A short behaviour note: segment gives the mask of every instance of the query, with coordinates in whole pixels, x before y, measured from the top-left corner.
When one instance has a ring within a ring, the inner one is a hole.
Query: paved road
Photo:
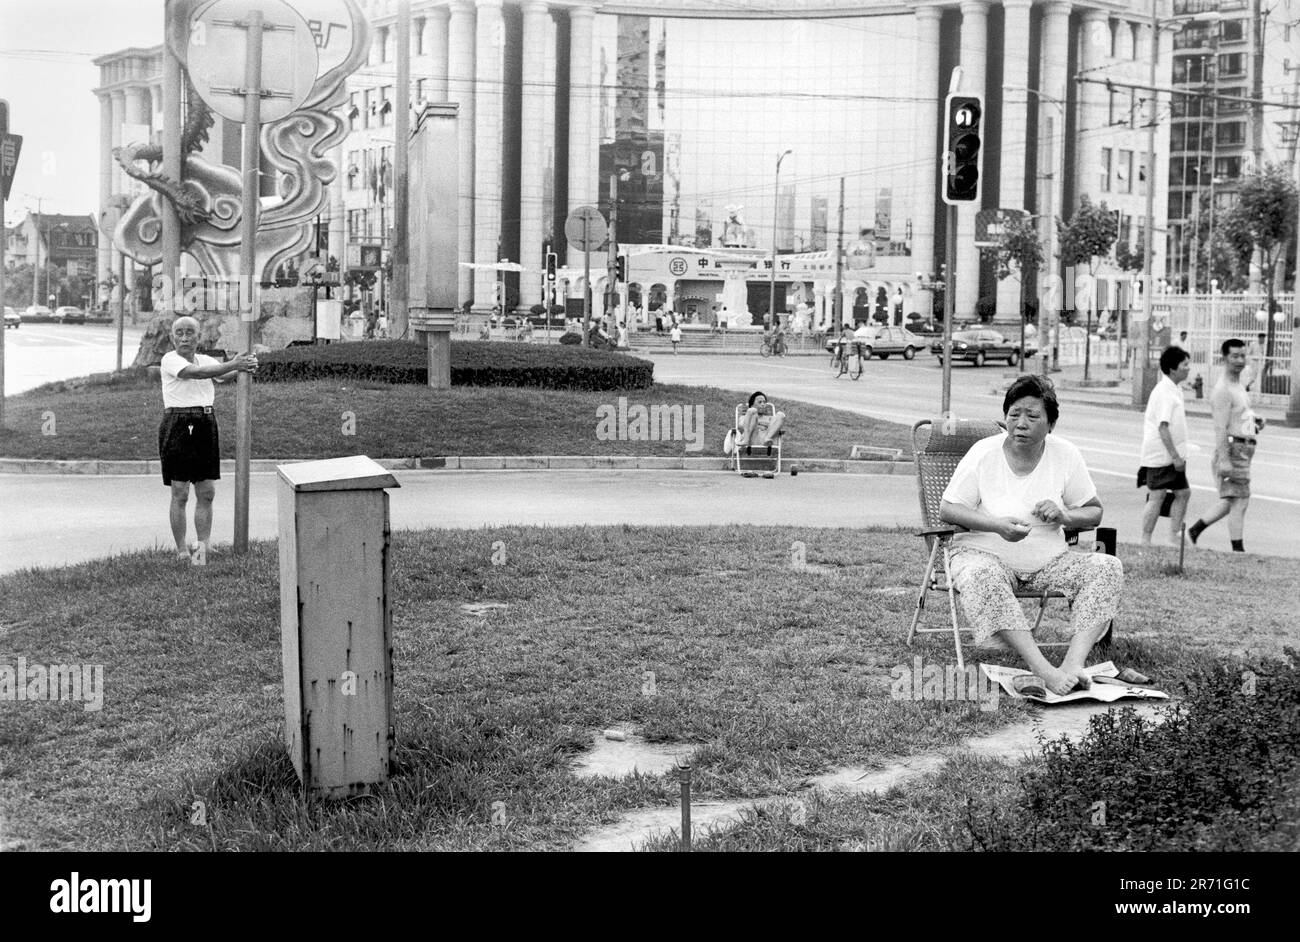
[[[590,524],[705,525],[738,522],[816,527],[917,525],[916,487],[912,476],[811,474],[747,480],[721,472],[591,471],[555,472],[430,472],[397,472],[402,487],[392,493],[393,528]],[[130,549],[170,546],[166,491],[154,476],[82,476],[0,475],[0,572],[80,561]],[[762,388],[778,400],[795,398],[907,423],[937,407],[938,371],[931,361],[875,363],[861,381],[835,380],[813,358],[782,360],[671,355],[657,358],[659,381],[701,383],[738,389]],[[1118,528],[1121,542],[1137,542],[1141,502],[1132,482],[1141,417],[1138,413],[1072,401],[1066,390],[1059,432],[1079,444],[1094,472],[1106,510],[1106,524]],[[1256,461],[1257,493],[1247,519],[1246,543],[1253,552],[1300,557],[1300,503],[1292,469],[1300,465],[1300,434],[1291,429],[1269,428]],[[959,414],[996,416],[1001,399],[990,392],[1002,371],[963,369],[954,371],[954,405]],[[275,537],[275,474],[254,474],[250,496],[251,535],[257,539]],[[1193,512],[1212,503],[1208,468],[1209,420],[1194,416],[1191,439],[1202,449],[1192,466]],[[228,542],[233,531],[233,477],[218,486],[215,542]],[[1213,549],[1227,549],[1226,527],[1221,523],[1203,539]]]
[[[12,396],[51,381],[113,370],[116,366],[116,330],[114,326],[93,324],[73,325],[23,323],[22,327],[5,331],[5,394]],[[124,330],[123,360],[129,364],[134,358],[144,328],[127,326]]]

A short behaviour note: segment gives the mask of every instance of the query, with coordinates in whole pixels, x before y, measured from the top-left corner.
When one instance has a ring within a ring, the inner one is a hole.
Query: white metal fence
[[[1268,325],[1261,315],[1267,303],[1266,295],[1218,294],[1210,295],[1163,296],[1155,298],[1154,313],[1158,319],[1163,311],[1169,325],[1171,340],[1177,340],[1183,330],[1189,335],[1184,344],[1192,355],[1192,377],[1203,375],[1207,394],[1221,373],[1219,348],[1224,340],[1237,337],[1247,343],[1250,360],[1244,380],[1251,383],[1253,396],[1262,404],[1283,407],[1288,404],[1296,311],[1294,294],[1275,295],[1280,321],[1275,318],[1272,357],[1265,356],[1264,346],[1258,343],[1258,335],[1267,334]],[[1261,383],[1257,378],[1261,372],[1265,380]]]

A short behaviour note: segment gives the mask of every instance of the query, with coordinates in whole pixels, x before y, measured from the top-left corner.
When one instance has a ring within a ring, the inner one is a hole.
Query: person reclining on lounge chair
[[[764,392],[756,391],[749,397],[747,410],[741,418],[740,426],[736,440],[736,448],[744,448],[746,454],[751,454],[754,445],[767,448],[770,455],[772,443],[783,433],[784,413],[777,410],[773,416],[760,413],[760,408],[769,404]]]

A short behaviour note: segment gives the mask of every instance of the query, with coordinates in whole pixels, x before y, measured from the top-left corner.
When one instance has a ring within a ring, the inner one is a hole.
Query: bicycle
[[[836,378],[846,373],[855,381],[859,379],[863,371],[861,345],[855,342],[847,343],[837,343],[831,354],[831,368]]]
[[[764,337],[760,350],[760,355],[766,358],[773,355],[785,357],[788,349],[783,335],[775,337]]]

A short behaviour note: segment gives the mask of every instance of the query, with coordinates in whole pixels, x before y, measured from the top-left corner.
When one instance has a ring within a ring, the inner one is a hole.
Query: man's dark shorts
[[[215,415],[209,407],[207,411],[201,408],[166,411],[159,429],[159,450],[164,484],[170,486],[173,480],[193,482],[220,479],[220,456],[218,430]]]
[[[1190,485],[1184,470],[1177,470],[1173,464],[1157,467],[1139,467],[1136,486],[1149,488],[1153,490],[1182,490],[1189,489]]]

